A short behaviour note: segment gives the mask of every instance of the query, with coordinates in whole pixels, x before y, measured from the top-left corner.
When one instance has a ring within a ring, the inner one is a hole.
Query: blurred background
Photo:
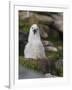
[[[63,13],[61,12],[39,12],[35,11],[37,12],[33,11],[19,11],[19,63],[23,65],[27,64],[26,65],[27,67],[35,69],[33,68],[35,67],[29,66],[27,65],[31,64],[31,62],[25,61],[24,63],[24,50],[26,43],[27,45],[28,39],[28,38],[30,27],[32,24],[36,24],[38,25],[40,29],[40,33],[41,39],[45,49],[46,55],[48,57],[48,61],[50,61],[51,65],[52,68],[54,66],[55,68],[55,70],[52,70],[51,73],[55,75],[62,76],[63,76]],[[32,63],[33,65],[33,62]],[[54,65],[53,64],[54,62]]]

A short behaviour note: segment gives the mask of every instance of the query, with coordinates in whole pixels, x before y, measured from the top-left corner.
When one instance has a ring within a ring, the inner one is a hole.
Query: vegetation
[[[49,58],[46,60],[36,60],[30,59],[28,60],[26,59],[22,56],[19,57],[19,63],[28,68],[33,69],[37,71],[39,71],[43,73],[48,73],[49,72],[53,74],[54,75],[59,76],[63,76],[63,67],[56,68],[55,66],[55,62],[59,60],[61,56],[62,59],[62,54],[60,57],[58,53],[59,52],[53,52],[49,51],[51,52],[46,52],[46,56]],[[50,63],[51,66],[49,66]],[[48,64],[48,62],[49,62],[49,63]]]

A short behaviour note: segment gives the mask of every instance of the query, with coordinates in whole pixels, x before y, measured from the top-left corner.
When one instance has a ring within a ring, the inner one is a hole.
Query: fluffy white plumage
[[[27,58],[40,59],[46,58],[45,53],[45,51],[43,45],[41,41],[39,30],[39,26],[38,28],[37,24],[33,24],[30,29],[28,40],[28,42],[25,47],[24,53],[24,57]]]

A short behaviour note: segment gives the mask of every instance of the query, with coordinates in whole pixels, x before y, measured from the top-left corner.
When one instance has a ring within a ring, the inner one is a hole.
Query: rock
[[[62,46],[58,46],[58,49],[61,50],[64,48]]]
[[[45,50],[50,51],[58,52],[56,51],[58,51],[56,47],[51,46],[47,46],[46,48],[45,46]]]
[[[28,41],[28,33],[26,33],[20,30],[19,33],[19,55],[22,55],[20,56],[24,55],[24,50],[25,46]]]
[[[40,32],[40,34],[43,39],[47,39],[48,37],[48,33],[49,27],[45,25],[41,24],[39,24]]]
[[[39,26],[39,28],[42,28],[46,33],[47,31],[47,34],[50,29],[48,25],[38,24]]]
[[[43,40],[42,42],[44,46],[53,46],[53,43],[51,41]]]
[[[59,69],[63,67],[63,60],[61,59],[59,59],[55,64],[56,69]]]
[[[54,19],[54,25],[59,31],[63,32],[63,15],[62,14],[60,15],[53,14],[52,16]]]
[[[64,60],[60,59],[56,61],[55,64],[55,74],[59,76],[63,77],[63,61]]]
[[[28,39],[28,33],[24,32],[20,30],[19,33],[19,42],[24,42],[25,44],[25,40],[27,43]]]
[[[31,15],[31,13],[26,11],[20,11],[19,16],[20,18],[24,20],[25,19],[30,17]]]
[[[34,13],[33,12],[29,18],[29,23],[30,25],[34,24],[38,24],[39,21],[36,17]]]
[[[61,59],[57,59],[59,60],[48,60],[48,73],[44,74],[47,76],[45,77],[53,75],[54,76],[61,76],[62,78],[63,74],[63,60]]]
[[[35,16],[39,21],[39,23],[41,23],[49,25],[53,23],[53,18],[49,16],[37,14],[35,14]]]
[[[48,33],[43,30],[43,28],[40,28],[40,34],[43,39],[47,39],[48,37]]]
[[[27,68],[23,66],[20,64],[19,65],[19,79],[26,79],[39,78],[45,78],[44,74],[40,72],[33,70],[29,68]]]
[[[52,78],[50,77],[55,77],[57,76],[50,74],[52,73],[47,73],[46,72],[45,77]]]
[[[48,46],[48,41],[44,40],[42,42],[44,46]]]

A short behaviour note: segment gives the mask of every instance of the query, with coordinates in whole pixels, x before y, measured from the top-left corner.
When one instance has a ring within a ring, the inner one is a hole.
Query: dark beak
[[[34,34],[38,31],[36,29],[33,30]]]

